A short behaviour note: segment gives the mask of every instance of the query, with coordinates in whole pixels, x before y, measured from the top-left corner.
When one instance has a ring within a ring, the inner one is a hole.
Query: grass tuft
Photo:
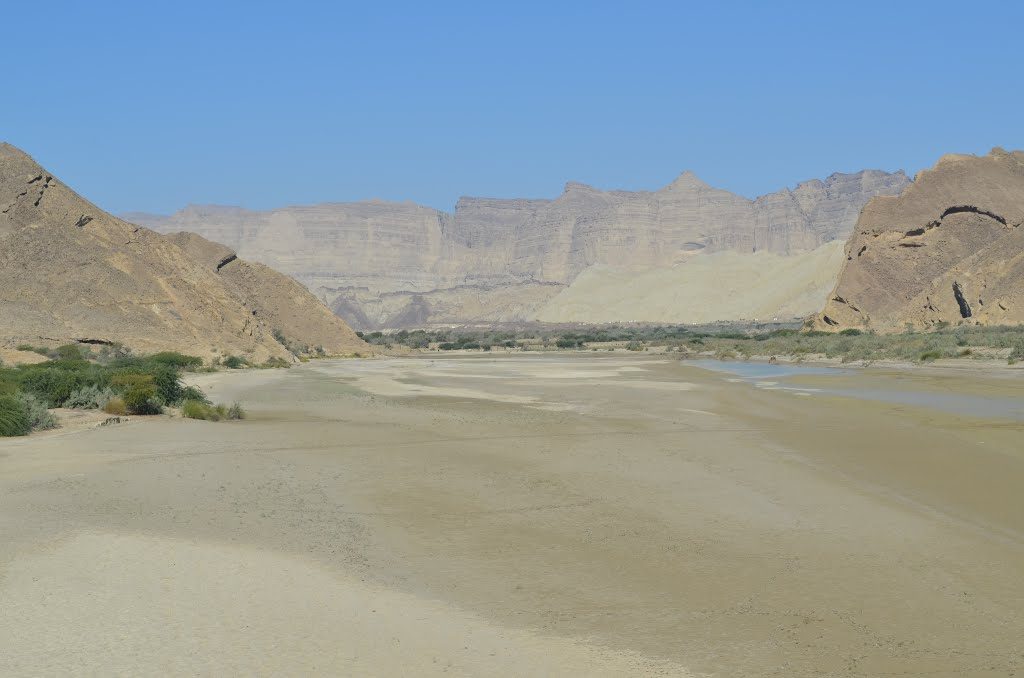
[[[24,404],[16,395],[0,395],[0,437],[23,436],[28,434],[31,430],[29,415]]]
[[[124,400],[120,397],[114,397],[105,404],[102,409],[105,412],[112,415],[120,415],[122,416],[127,414],[127,408]]]
[[[244,419],[246,415],[240,404],[234,403],[230,406],[219,404],[215,405],[197,400],[187,400],[182,403],[182,415],[187,418],[211,421],[232,420]]]

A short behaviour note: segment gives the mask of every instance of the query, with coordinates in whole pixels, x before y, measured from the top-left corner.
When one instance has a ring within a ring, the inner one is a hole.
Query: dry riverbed
[[[313,362],[298,368],[195,375],[214,401],[242,401],[250,419],[220,423],[166,418],[0,442],[0,675],[429,675],[1006,676],[1024,673],[1024,422],[1013,414],[1024,387],[1021,375],[901,373],[874,369],[747,378],[680,362],[671,356],[615,353],[452,357]],[[885,394],[924,393],[917,401]]]

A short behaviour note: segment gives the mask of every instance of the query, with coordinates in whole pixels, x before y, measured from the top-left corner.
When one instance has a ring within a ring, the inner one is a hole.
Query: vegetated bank
[[[880,334],[854,329],[834,333],[808,329],[793,325],[721,323],[704,326],[663,325],[552,326],[546,325],[448,328],[362,333],[364,341],[392,350],[403,349],[422,351],[496,351],[619,350],[638,351],[655,350],[676,352],[694,357],[712,357],[722,359],[746,359],[833,360],[848,363],[886,360],[925,363],[940,359],[958,359],[1010,364],[1024,362],[1024,326],[983,326],[975,325],[943,326],[931,331],[908,330],[902,333]]]
[[[136,357],[120,346],[102,346],[95,352],[89,347],[69,344],[52,349],[24,345],[17,347],[23,351],[33,351],[49,358],[43,362],[12,367],[0,366],[0,436],[17,436],[58,426],[58,420],[50,410],[56,408],[100,410],[112,415],[153,415],[163,413],[167,407],[181,407],[184,416],[205,419],[236,419],[244,417],[244,411],[237,403],[231,406],[213,405],[201,390],[183,383],[182,372],[217,368],[204,366],[201,358],[174,352],[165,352]],[[226,366],[242,366],[229,355]]]

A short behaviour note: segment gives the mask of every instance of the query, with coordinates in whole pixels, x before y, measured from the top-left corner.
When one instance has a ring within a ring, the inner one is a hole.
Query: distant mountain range
[[[841,248],[864,205],[873,197],[897,195],[911,183],[906,174],[869,170],[814,180],[751,200],[710,186],[687,171],[663,189],[651,192],[604,191],[572,182],[556,200],[461,198],[453,214],[409,203],[375,201],[290,207],[264,211],[215,206],[190,206],[169,216],[129,212],[121,218],[163,232],[190,231],[233,248],[241,256],[264,263],[301,281],[351,325],[364,329],[455,323],[534,320],[592,322],[619,320],[678,322],[804,316],[820,310],[842,264]]]

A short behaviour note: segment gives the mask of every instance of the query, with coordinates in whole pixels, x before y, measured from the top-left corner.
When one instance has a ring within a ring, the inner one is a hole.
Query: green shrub
[[[196,401],[204,403],[210,403],[209,399],[203,391],[197,387],[193,386],[187,386],[182,389],[181,402],[190,401]]]
[[[213,405],[209,403],[196,400],[185,400],[182,404],[182,415],[187,418],[212,421],[245,419],[246,414],[238,402],[234,403],[229,407],[222,404]]]
[[[137,384],[129,387],[124,393],[123,398],[126,409],[129,414],[140,415],[153,415],[162,413],[162,406],[160,401],[157,397],[157,390],[154,386],[150,385]]]
[[[202,358],[171,351],[166,351],[151,355],[143,359],[145,362],[154,363],[177,369],[190,369],[202,366],[203,362]]]
[[[153,361],[148,358],[134,358],[117,361],[111,365],[112,371],[110,378],[111,384],[117,391],[122,392],[132,385],[141,384],[149,384],[155,387],[159,399],[166,404],[174,404],[181,401],[184,387],[181,382],[180,375],[180,369],[159,361]]]
[[[20,393],[17,397],[21,403],[26,412],[31,430],[46,430],[55,428],[59,425],[56,418],[49,410],[44,402],[30,394],[24,393]]]
[[[843,336],[859,336],[863,333],[860,329],[854,328],[847,328],[840,331],[839,334]]]
[[[180,374],[178,370],[172,367],[165,365],[159,365],[150,370],[157,392],[157,396],[163,403],[170,404],[179,403],[183,396],[184,387],[180,379]]]
[[[67,344],[58,347],[53,351],[53,355],[58,359],[65,360],[81,360],[87,357],[80,346],[76,344]]]
[[[930,362],[943,357],[942,352],[937,350],[929,350],[931,351],[926,351],[920,354],[919,360],[923,362]]]
[[[627,343],[625,348],[630,351],[643,351],[645,347],[642,341],[636,340],[632,340]]]
[[[123,392],[136,387],[153,387],[155,391],[155,382],[152,375],[137,372],[121,371],[111,376],[110,381],[111,386],[116,390]]]
[[[182,415],[187,418],[203,420],[217,421],[222,418],[221,414],[216,407],[208,403],[197,400],[186,400],[181,403]]]
[[[71,393],[64,403],[64,407],[79,409],[102,409],[109,401],[115,397],[114,391],[108,387],[102,387],[95,384],[88,384]]]
[[[9,395],[0,395],[0,436],[5,437],[27,435],[31,430],[29,415],[24,404],[17,396]]]
[[[21,390],[36,396],[46,403],[48,407],[62,407],[72,393],[86,385],[89,381],[86,375],[87,370],[75,368],[71,369],[65,369],[60,366],[48,367],[53,363],[46,363],[47,367],[37,366],[26,366],[20,373]]]
[[[231,369],[239,369],[248,366],[249,362],[243,357],[232,355],[223,359],[221,364]]]

